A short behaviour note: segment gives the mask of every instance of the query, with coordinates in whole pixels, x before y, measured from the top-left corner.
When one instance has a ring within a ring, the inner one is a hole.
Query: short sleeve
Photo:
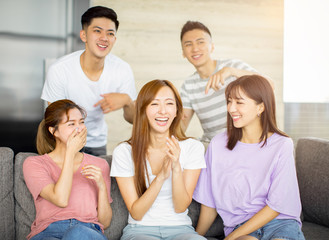
[[[268,194],[266,202],[267,205],[274,210],[283,214],[294,216],[299,216],[301,209],[300,204],[300,200],[298,184],[297,180],[295,164],[293,152],[294,149],[292,140],[290,138],[286,138],[286,142],[282,144],[281,152],[280,152],[278,160],[271,175],[272,180]]]
[[[245,70],[257,73],[257,71],[249,65],[246,63],[240,60],[234,59],[235,60],[230,60],[232,61],[230,65],[232,67],[238,69]]]
[[[57,66],[51,66],[48,71],[44,85],[42,93],[41,98],[42,99],[49,102],[53,102],[61,99],[65,99],[66,98],[65,93],[65,86],[64,82],[65,80],[63,74],[61,77],[60,70]]]
[[[43,163],[44,159],[41,158],[44,156],[32,156],[34,157],[29,157],[24,161],[23,166],[23,171],[24,177],[26,184],[34,199],[35,200],[37,199],[43,188],[50,184],[54,184],[55,183],[50,174],[45,164]]]
[[[127,64],[122,78],[120,87],[119,92],[128,94],[133,101],[136,100],[137,95],[135,86],[135,82],[133,74],[131,67]]]
[[[199,177],[198,182],[193,195],[193,199],[198,202],[204,205],[212,208],[216,208],[215,202],[212,191],[212,169],[211,165],[212,161],[212,153],[211,155],[212,149],[212,144],[210,143],[207,149],[206,155],[205,156],[206,168],[202,169]]]
[[[130,177],[134,176],[134,166],[131,153],[131,146],[127,143],[122,143],[114,149],[112,158],[111,173],[110,175],[113,177]]]
[[[185,81],[180,90],[180,94],[183,105],[183,109],[184,108],[192,109],[192,105],[188,96],[187,89],[186,91],[186,86]]]
[[[201,142],[194,139],[188,139],[182,142],[181,143],[181,152],[184,156],[180,156],[184,158],[182,165],[183,169],[196,169],[205,168],[206,166],[204,156],[204,147],[202,143]]]

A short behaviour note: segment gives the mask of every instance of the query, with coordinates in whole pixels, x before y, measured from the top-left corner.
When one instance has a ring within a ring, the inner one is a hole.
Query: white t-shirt
[[[136,224],[148,226],[157,226],[190,225],[192,224],[191,220],[187,214],[188,210],[182,213],[175,213],[172,198],[172,180],[170,176],[164,183],[156,199],[151,207],[144,216],[141,221],[137,221],[129,215],[128,224]],[[181,150],[180,159],[179,159],[182,169],[200,169],[206,167],[204,157],[204,147],[202,143],[193,139],[188,139],[180,142],[179,143]],[[134,177],[134,165],[131,153],[131,146],[126,142],[121,144],[114,149],[111,170],[111,176],[116,177]],[[152,174],[152,171],[149,163],[147,160],[147,166],[150,182],[154,180],[156,176]],[[149,184],[146,177],[146,186],[149,187]]]
[[[103,71],[98,81],[91,81],[84,73],[80,64],[80,56],[84,50],[80,50],[63,57],[51,65],[47,73],[46,79],[41,97],[44,101],[53,102],[62,99],[70,99],[87,111],[87,117],[85,121],[85,124],[88,130],[86,147],[100,147],[106,145],[107,141],[107,127],[102,110],[100,106],[94,107],[93,105],[102,99],[101,94],[108,93],[125,93],[129,95],[133,101],[136,99],[136,92],[133,74],[129,64],[112,54],[108,54],[105,58]]]

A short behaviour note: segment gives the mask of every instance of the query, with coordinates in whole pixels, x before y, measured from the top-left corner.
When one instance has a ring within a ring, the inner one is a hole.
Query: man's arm
[[[252,71],[230,67],[225,67],[223,68],[211,76],[206,86],[205,93],[206,94],[208,94],[209,89],[212,88],[216,91],[217,91],[221,88],[221,84],[223,86],[226,78],[233,76],[237,78],[241,77],[242,76],[248,75],[259,74],[257,73]],[[265,77],[271,85],[274,90],[274,84],[272,80],[268,77]]]
[[[193,116],[194,112],[194,110],[193,109],[185,108],[183,110],[183,116],[181,124],[183,132],[187,132],[186,131],[191,120]]]
[[[101,95],[103,98],[95,104],[94,103],[94,107],[100,106],[102,109],[104,114],[123,108],[124,112],[124,117],[127,122],[132,123],[134,114],[134,103],[128,94],[122,93],[107,93]]]

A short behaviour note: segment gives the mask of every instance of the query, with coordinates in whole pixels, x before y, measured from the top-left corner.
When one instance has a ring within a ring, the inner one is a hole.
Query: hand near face
[[[180,154],[180,148],[178,140],[173,136],[169,137],[171,138],[167,138],[167,144],[168,148],[167,152],[167,156],[171,159],[172,163],[172,169],[177,171],[181,171],[181,168],[179,160]]]
[[[211,76],[206,86],[205,93],[206,94],[208,94],[209,89],[211,88],[217,91],[224,85],[225,81],[225,79],[233,75],[230,67],[225,67],[223,68]]]
[[[93,165],[84,165],[82,169],[81,174],[85,176],[86,178],[91,179],[95,181],[99,189],[106,187],[105,184],[103,177],[102,172],[100,168]]]
[[[81,128],[83,129],[76,128],[71,134],[68,139],[66,145],[67,145],[67,149],[71,150],[75,153],[79,151],[83,148],[86,143],[87,132],[87,128]]]
[[[117,110],[122,108],[129,103],[130,98],[127,94],[119,93],[107,93],[105,94],[101,94],[102,97],[104,97],[93,106],[95,107],[100,106],[103,111],[104,114]]]

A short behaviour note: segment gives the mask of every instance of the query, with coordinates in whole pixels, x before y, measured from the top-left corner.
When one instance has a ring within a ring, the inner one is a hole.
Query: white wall
[[[329,85],[329,20],[329,1],[317,0],[289,0],[284,3],[285,10],[284,13],[285,18],[284,25],[284,102],[329,102],[329,93],[328,89]]]

